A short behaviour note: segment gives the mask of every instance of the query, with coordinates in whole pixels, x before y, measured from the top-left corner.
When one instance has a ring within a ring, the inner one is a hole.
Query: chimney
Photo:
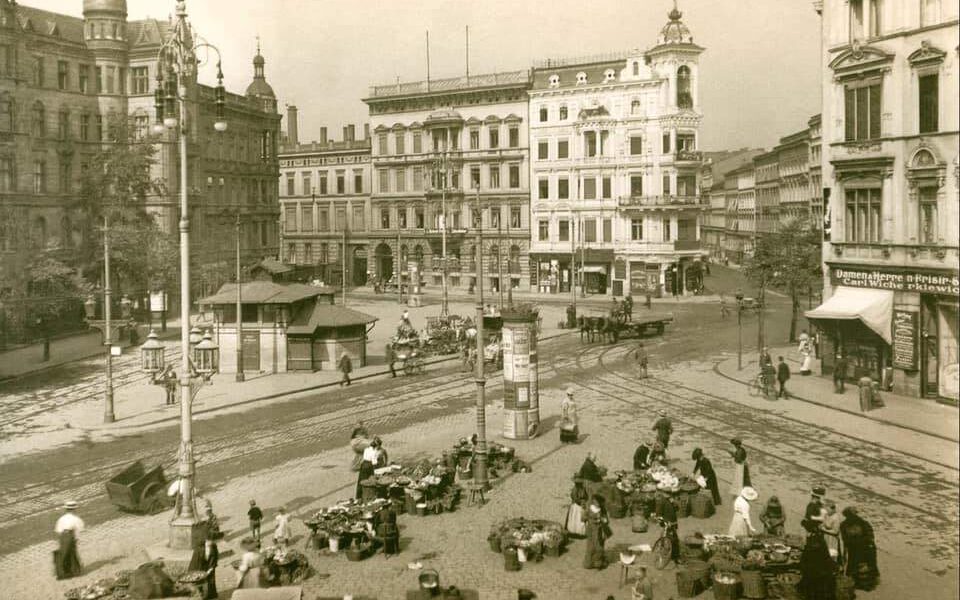
[[[343,135],[342,140],[345,141],[349,141],[349,126],[343,126]]]
[[[349,141],[353,142],[356,138],[355,139],[356,125],[352,124],[348,126],[349,134]]]
[[[287,133],[288,143],[295,146],[299,144],[298,135],[298,108],[294,105],[287,105]]]
[[[364,139],[369,141],[370,137],[370,124],[365,122],[364,127]]]
[[[326,145],[328,143],[327,134],[327,127],[321,127],[320,130],[320,139],[319,143],[322,145]]]

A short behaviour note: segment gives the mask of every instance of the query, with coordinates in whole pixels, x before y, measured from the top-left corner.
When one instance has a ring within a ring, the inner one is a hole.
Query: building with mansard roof
[[[79,195],[79,175],[102,145],[110,115],[130,115],[138,136],[147,137],[155,120],[154,91],[158,50],[173,30],[170,21],[152,19],[128,20],[125,0],[82,0],[82,17],[51,12],[9,0],[0,0],[0,282],[0,296],[17,297],[24,295],[26,265],[45,253],[67,261],[86,229],[72,209]],[[195,81],[188,88],[188,178],[192,228],[205,234],[192,236],[191,259],[199,265],[224,264],[233,254],[234,222],[222,216],[224,212],[243,212],[242,246],[251,261],[277,253],[277,162],[275,149],[280,120],[274,95],[264,76],[264,60],[258,49],[253,68],[253,82],[245,94],[226,94],[226,133],[215,133],[215,88]],[[179,217],[179,154],[172,132],[153,138],[159,149],[154,175],[164,183],[164,194],[149,198],[147,207],[164,230],[176,236]],[[231,57],[224,57],[224,70],[245,68]],[[216,269],[194,269],[198,275],[215,273]],[[206,291],[218,288],[221,282],[210,280]]]

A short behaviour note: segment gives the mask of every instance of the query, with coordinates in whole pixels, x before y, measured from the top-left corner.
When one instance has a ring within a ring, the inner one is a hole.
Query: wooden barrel
[[[677,593],[680,598],[691,598],[696,596],[703,591],[701,581],[697,576],[686,569],[681,569],[676,572]]]
[[[361,499],[365,502],[371,502],[379,497],[379,486],[375,480],[366,480],[361,483]]]
[[[731,574],[719,574],[714,575],[712,587],[715,600],[737,600],[740,596],[741,583],[739,575]],[[732,578],[733,582],[726,582],[718,579],[719,577],[728,578]]]
[[[753,600],[761,600],[767,598],[767,587],[763,576],[763,572],[759,570],[743,570],[740,574],[742,585],[742,589],[743,597]]]
[[[685,565],[686,570],[697,577],[701,583],[702,589],[708,589],[712,583],[711,570],[710,566],[706,561],[700,560],[688,560]]]
[[[690,513],[693,517],[703,519],[708,518],[714,514],[715,509],[712,498],[708,492],[701,492],[691,496],[690,501]]]

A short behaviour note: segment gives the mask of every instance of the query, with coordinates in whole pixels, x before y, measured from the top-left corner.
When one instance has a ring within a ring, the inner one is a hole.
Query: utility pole
[[[440,223],[441,227],[442,241],[442,298],[440,316],[441,319],[445,319],[449,316],[448,295],[447,268],[447,214],[445,200],[447,184],[447,155],[445,150],[441,157],[439,167],[443,170],[435,174],[438,183],[441,185],[441,210],[442,214]]]
[[[585,276],[585,244],[583,232],[583,220],[581,216],[578,220],[578,226],[581,243],[580,248],[581,252],[580,273],[581,296],[586,297]]]
[[[474,480],[476,485],[484,489],[489,487],[488,477],[485,408],[484,346],[482,272],[482,218],[477,228],[475,258],[478,281],[476,286],[477,292],[476,317],[477,321],[476,348],[477,353],[475,382],[477,391],[476,400],[477,447],[474,465]],[[476,189],[476,210],[480,215],[479,185]]]
[[[347,268],[347,228],[345,225],[342,235],[342,252],[341,256],[342,260],[342,271],[341,275],[342,279],[342,305],[346,308]]]
[[[738,289],[736,293],[737,309],[738,335],[738,370],[742,370],[742,324],[743,302],[743,293]]]
[[[113,423],[115,420],[113,387],[112,382],[112,346],[111,313],[112,292],[110,281],[110,252],[108,218],[107,214],[104,214],[104,226],[103,230],[104,242],[104,315],[105,319],[104,332],[104,344],[107,348],[105,368],[104,403],[104,423]]]
[[[398,208],[397,221],[397,265],[396,276],[398,295],[398,303],[402,304],[403,302],[401,267],[401,235],[399,215],[399,210]]]
[[[569,272],[570,276],[570,287],[572,303],[574,314],[576,314],[577,300],[574,283],[575,279],[575,272],[576,260],[575,245],[574,212],[571,207],[570,220],[568,232],[570,238],[571,250],[571,256]]]
[[[503,307],[503,288],[504,286],[502,268],[502,253],[500,220],[498,218],[497,235],[497,265],[498,281],[499,303],[499,308],[502,313]],[[502,214],[500,216],[502,219]]]
[[[236,238],[235,242],[236,260],[236,356],[237,368],[235,382],[241,382],[245,381],[245,376],[243,370],[242,325],[242,289],[241,266],[241,216],[239,210],[236,214],[235,227]]]

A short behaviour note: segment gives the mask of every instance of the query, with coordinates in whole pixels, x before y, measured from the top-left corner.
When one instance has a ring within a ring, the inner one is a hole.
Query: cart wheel
[[[147,503],[145,512],[152,515],[160,513],[167,509],[167,504],[161,495],[154,495]]]

